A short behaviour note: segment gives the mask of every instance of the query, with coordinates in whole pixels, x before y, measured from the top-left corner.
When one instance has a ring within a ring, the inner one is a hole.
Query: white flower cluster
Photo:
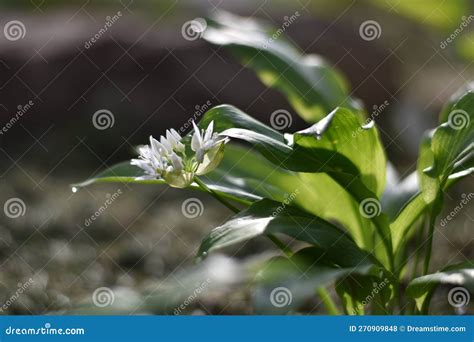
[[[139,147],[139,159],[132,159],[131,164],[139,167],[144,170],[146,175],[138,178],[141,179],[163,179],[171,186],[180,188],[184,188],[190,185],[193,181],[195,175],[202,175],[211,171],[219,164],[223,157],[224,146],[228,139],[220,136],[218,133],[213,132],[214,124],[213,120],[206,129],[201,131],[197,125],[193,122],[194,132],[189,146],[191,150],[183,143],[183,139],[176,130],[172,129],[167,130],[165,136],[161,136],[159,141],[151,136],[149,145]]]

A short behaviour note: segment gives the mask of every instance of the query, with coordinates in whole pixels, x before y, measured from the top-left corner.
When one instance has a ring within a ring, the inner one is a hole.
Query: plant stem
[[[426,253],[424,262],[423,275],[425,275],[428,273],[429,269],[432,251],[432,247],[433,239],[435,224],[436,215],[434,213],[435,208],[434,210],[433,208],[430,214],[429,223],[428,243],[427,250],[426,248]]]
[[[327,310],[329,314],[334,315],[340,315],[340,313],[337,307],[327,291],[324,287],[322,287],[317,289],[318,294],[321,298],[326,307]]]
[[[413,265],[411,277],[411,280],[415,278],[417,274],[418,266],[421,254],[422,254],[422,243],[425,229],[428,223],[428,217],[425,215],[422,222],[420,229],[415,240],[416,241],[416,245],[414,246],[418,249],[415,253],[415,259]]]
[[[194,181],[206,192],[208,193],[224,205],[231,210],[236,213],[239,213],[240,211],[239,209],[220,196],[213,190],[211,189],[197,177],[194,177]]]
[[[273,234],[268,234],[267,236],[287,257],[291,257],[293,254],[292,250]]]

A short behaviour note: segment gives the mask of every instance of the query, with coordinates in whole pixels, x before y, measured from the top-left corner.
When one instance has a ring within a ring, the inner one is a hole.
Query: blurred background
[[[251,0],[97,0],[0,0],[0,112],[0,203],[2,207],[10,198],[20,198],[25,204],[24,215],[14,218],[0,214],[0,304],[5,303],[0,314],[21,314],[68,313],[76,309],[86,310],[96,289],[112,289],[115,300],[104,308],[95,305],[95,313],[173,313],[173,307],[160,306],[160,300],[170,289],[185,289],[182,278],[187,275],[202,237],[231,214],[213,200],[191,191],[116,184],[95,186],[72,193],[70,184],[83,180],[103,169],[133,156],[133,147],[147,141],[148,135],[160,135],[169,127],[180,128],[195,114],[218,104],[230,103],[268,124],[271,113],[278,109],[293,110],[283,96],[261,84],[253,72],[243,67],[225,51],[212,46],[200,39],[188,41],[181,32],[185,22],[222,10],[263,19],[277,28],[297,11],[300,15],[284,33],[306,53],[319,53],[347,77],[356,97],[360,98],[369,110],[385,103],[386,107],[376,120],[389,157],[402,176],[414,170],[420,138],[424,131],[437,125],[437,116],[442,105],[460,87],[474,78],[474,1],[332,0],[259,1]],[[228,286],[210,287],[197,298],[192,298],[180,314],[252,314],[248,285],[237,285],[231,278],[243,267],[249,267],[276,252],[266,241],[257,239],[243,246],[223,251],[236,258],[231,260],[219,256],[211,260]],[[474,258],[472,202],[435,236],[434,268]],[[365,20],[376,20],[381,26],[380,38],[367,42],[359,34],[359,27]],[[450,194],[447,212],[461,201],[462,195],[474,191],[471,177],[459,184]],[[182,203],[189,198],[198,198],[203,204],[201,215],[191,219],[182,214]],[[96,129],[91,118],[98,110],[112,112],[113,122],[108,129]],[[446,293],[441,289],[434,313],[453,313],[452,308],[444,308]],[[114,202],[92,222],[86,222],[110,198]],[[295,113],[289,132],[304,128],[304,123]],[[307,313],[321,313],[319,298],[307,305]],[[17,21],[20,33],[13,37],[6,27]],[[193,295],[182,290],[183,299]]]

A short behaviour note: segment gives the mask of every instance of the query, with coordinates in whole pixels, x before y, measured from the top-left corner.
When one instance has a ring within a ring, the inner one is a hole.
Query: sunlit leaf
[[[209,235],[203,241],[197,254],[201,257],[214,250],[252,239],[259,236],[279,233],[287,235],[295,239],[315,245],[326,251],[328,256],[336,258],[342,249],[347,258],[358,260],[368,257],[367,253],[358,248],[354,241],[345,232],[328,222],[294,207],[288,206],[278,202],[265,199],[252,204],[249,208],[242,211],[223,224],[213,229]]]
[[[463,263],[449,266],[439,272],[419,277],[411,281],[407,288],[407,294],[411,297],[415,299],[418,308],[426,313],[428,309],[430,300],[437,286],[442,284],[455,286],[459,286],[472,293],[474,293],[474,261],[470,261]],[[451,298],[451,300],[455,300],[455,298]]]
[[[350,98],[346,82],[339,72],[329,66],[320,56],[311,55],[303,56],[298,49],[287,42],[284,37],[272,38],[274,30],[251,18],[243,18],[224,12],[220,12],[209,20],[203,38],[213,44],[224,46],[230,51],[246,66],[254,69],[262,82],[268,86],[275,88],[284,93],[299,115],[309,122],[316,122],[336,107],[341,106],[352,108],[358,107],[354,100]]]

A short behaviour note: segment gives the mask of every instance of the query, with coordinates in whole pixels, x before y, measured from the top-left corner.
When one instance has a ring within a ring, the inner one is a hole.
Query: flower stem
[[[206,192],[208,193],[224,205],[231,210],[236,213],[239,213],[240,211],[239,209],[220,196],[213,190],[211,189],[197,177],[194,177],[194,181]]]
[[[291,257],[293,255],[293,251],[285,244],[273,234],[267,234],[269,235],[265,235],[284,253],[287,257]]]
[[[432,251],[433,237],[434,233],[435,223],[436,216],[433,209],[431,213],[430,212],[429,224],[428,243],[426,251],[425,260],[424,259],[423,275],[424,275],[428,274],[430,263]]]
[[[317,292],[326,307],[327,310],[330,315],[340,315],[340,313],[337,307],[327,291],[324,287],[322,287],[317,289]]]

